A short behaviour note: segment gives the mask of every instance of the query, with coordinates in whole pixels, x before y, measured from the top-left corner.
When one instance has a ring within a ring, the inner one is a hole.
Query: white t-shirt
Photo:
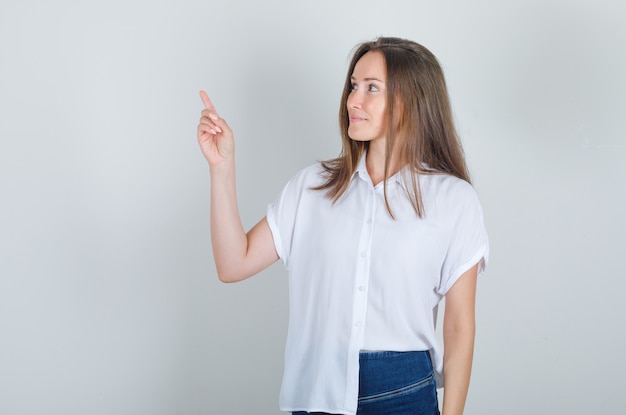
[[[422,219],[417,216],[407,196],[401,172],[387,180],[387,195],[395,220],[387,212],[383,192],[383,182],[374,187],[366,169],[364,154],[345,194],[334,205],[324,192],[310,188],[324,183],[321,164],[309,166],[290,180],[276,201],[268,207],[267,218],[277,252],[289,272],[290,311],[280,406],[283,411],[317,411],[355,415],[358,401],[359,355],[360,350],[384,350],[397,351],[428,350],[431,354],[439,383],[443,367],[442,349],[435,336],[437,305],[455,281],[475,264],[479,263],[479,275],[483,273],[488,259],[488,239],[478,198],[470,184],[453,176],[442,174],[419,176],[425,214]]]

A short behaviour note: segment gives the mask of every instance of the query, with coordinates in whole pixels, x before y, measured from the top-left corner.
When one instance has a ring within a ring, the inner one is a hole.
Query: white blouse
[[[437,305],[455,281],[475,264],[479,263],[479,275],[483,273],[488,259],[488,239],[478,198],[470,184],[453,176],[441,174],[419,176],[425,213],[423,219],[417,216],[407,196],[401,172],[387,180],[387,195],[395,220],[387,212],[381,183],[374,187],[367,171],[364,155],[346,192],[335,204],[321,191],[310,189],[324,182],[321,164],[309,166],[290,180],[276,201],[268,207],[267,218],[278,254],[289,272],[290,310],[280,405],[282,411],[317,411],[342,414],[355,414],[358,400],[359,356],[361,350],[430,351],[439,385],[443,367],[443,354],[435,334]]]

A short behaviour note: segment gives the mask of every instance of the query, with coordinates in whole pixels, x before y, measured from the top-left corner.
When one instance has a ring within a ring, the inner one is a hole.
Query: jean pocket
[[[357,400],[362,404],[366,404],[389,399],[393,399],[400,398],[406,395],[416,393],[422,389],[434,383],[434,378],[432,374],[430,376],[415,383],[411,384],[389,391],[371,395],[361,397]]]

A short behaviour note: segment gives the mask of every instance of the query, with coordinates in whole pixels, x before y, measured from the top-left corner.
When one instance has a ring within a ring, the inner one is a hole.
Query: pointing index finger
[[[209,97],[205,91],[204,90],[200,90],[200,96],[204,104],[205,108],[210,110],[215,111],[215,109]]]

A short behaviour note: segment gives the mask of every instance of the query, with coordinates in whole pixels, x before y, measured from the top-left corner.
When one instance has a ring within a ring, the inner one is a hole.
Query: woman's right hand
[[[197,132],[198,141],[204,156],[212,169],[226,161],[234,161],[234,139],[232,131],[224,119],[219,117],[213,105],[205,91],[201,90],[200,96],[204,104],[205,108],[201,113],[201,117],[198,125]]]

